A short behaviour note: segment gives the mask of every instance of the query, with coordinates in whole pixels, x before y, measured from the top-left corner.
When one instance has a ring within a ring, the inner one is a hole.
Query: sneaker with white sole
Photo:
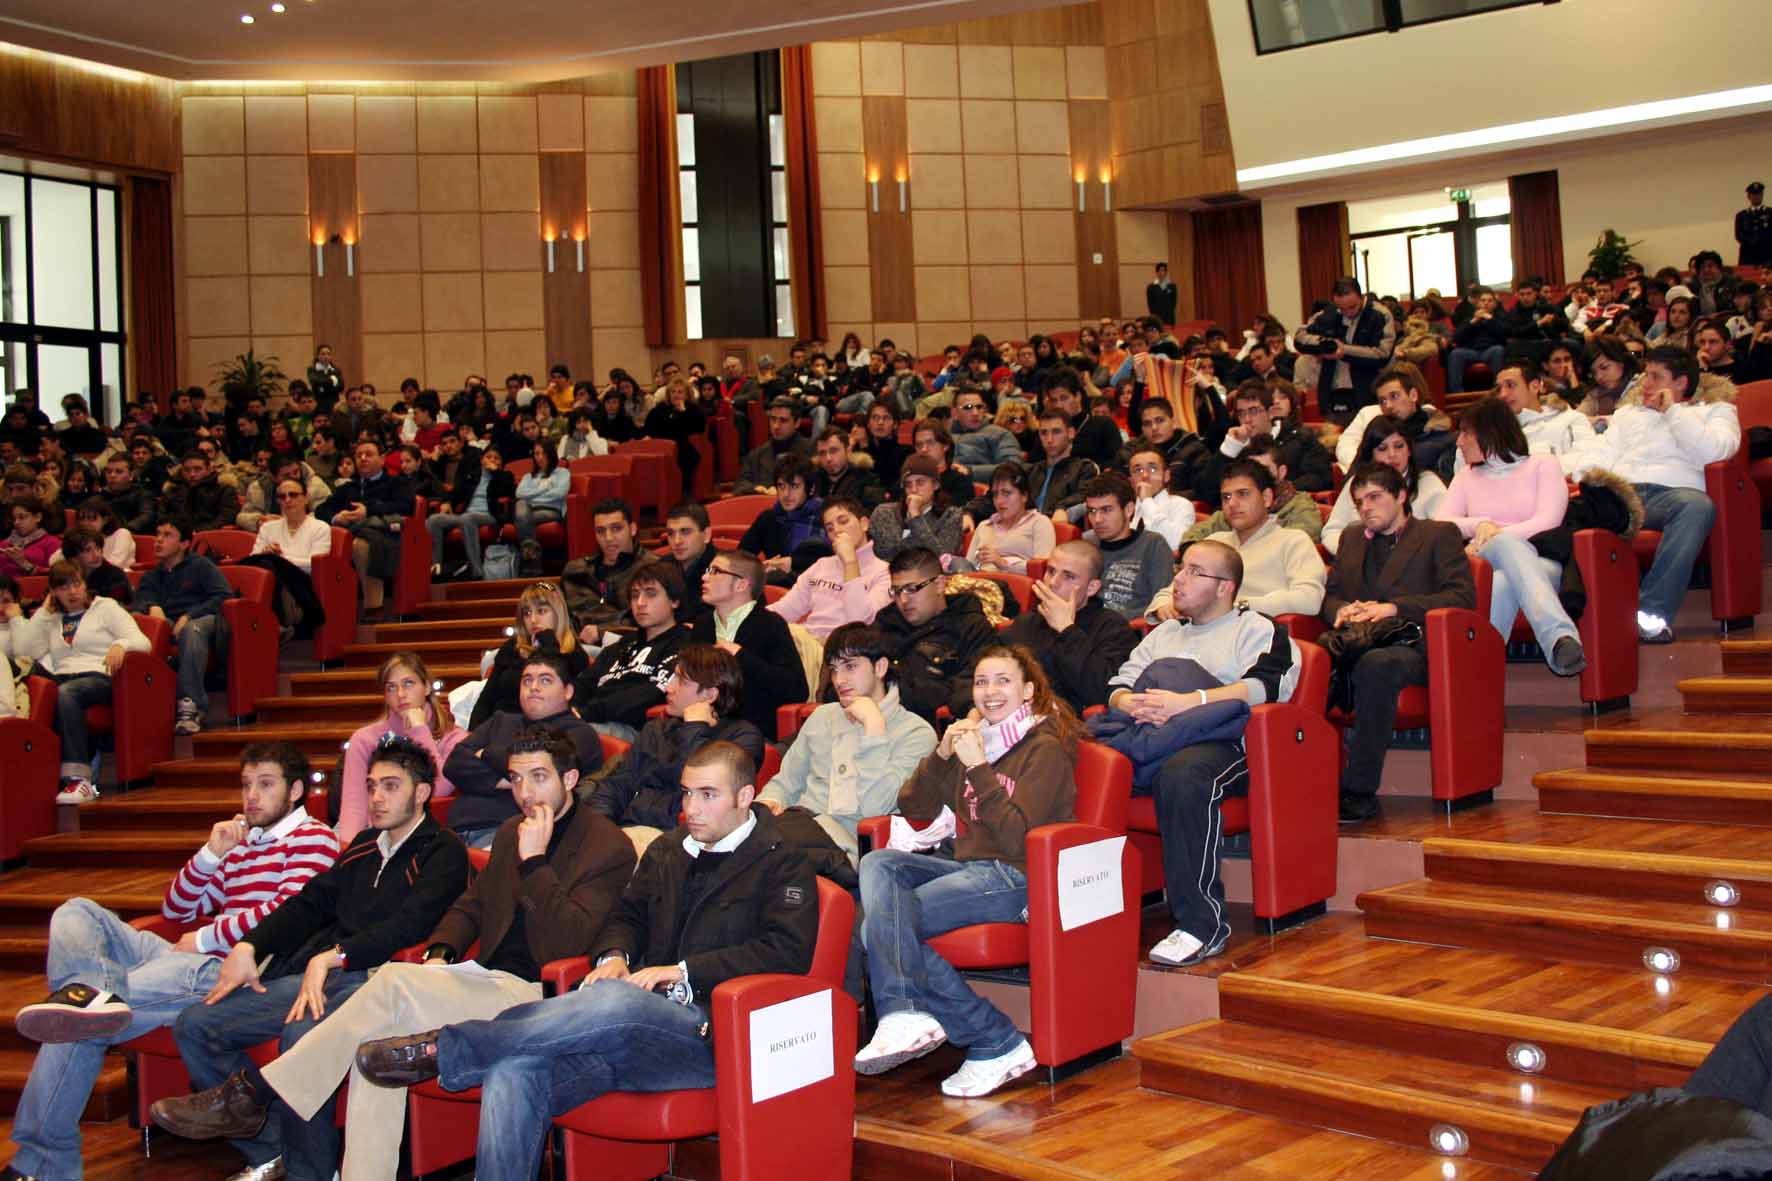
[[[937,1020],[928,1014],[914,1011],[903,1011],[888,1014],[882,1017],[872,1039],[854,1057],[854,1070],[865,1075],[878,1075],[931,1052],[946,1042],[945,1031]]]
[[[193,698],[180,698],[177,704],[177,712],[174,730],[177,735],[194,735],[200,732],[202,728],[200,713]]]
[[[40,1043],[56,1044],[83,1041],[96,1037],[117,1035],[127,1029],[132,1019],[128,1004],[110,992],[76,981],[65,985],[48,996],[45,1001],[19,1008],[14,1021],[15,1029],[20,1035]]]
[[[1009,1052],[993,1058],[980,1060],[967,1059],[960,1069],[941,1083],[941,1091],[950,1097],[971,1098],[987,1095],[1034,1069],[1037,1064],[1035,1056],[1028,1041],[1022,1038]]]
[[[91,802],[99,798],[99,791],[89,778],[81,777],[69,777],[60,781],[60,790],[56,797],[56,804],[61,805],[78,805]]]
[[[1150,949],[1149,958],[1154,962],[1176,967],[1189,967],[1221,954],[1228,940],[1228,932],[1219,934],[1210,945],[1203,943],[1185,930],[1177,928]]]
[[[226,1181],[284,1181],[287,1173],[282,1157],[278,1156],[260,1165],[246,1167],[229,1177]]]

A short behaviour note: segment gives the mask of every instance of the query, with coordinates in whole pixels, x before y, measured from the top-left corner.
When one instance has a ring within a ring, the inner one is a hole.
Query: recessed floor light
[[[286,6],[282,3],[272,3],[270,7],[271,12],[278,14],[284,13],[286,10]]]
[[[240,22],[249,25],[255,23],[255,18],[249,14],[242,14],[240,17]]]

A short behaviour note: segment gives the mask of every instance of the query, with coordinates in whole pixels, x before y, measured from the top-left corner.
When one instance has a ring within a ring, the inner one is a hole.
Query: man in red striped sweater
[[[218,978],[224,955],[257,923],[338,859],[338,841],[329,826],[308,816],[302,801],[310,769],[306,757],[288,742],[250,744],[241,754],[241,813],[219,823],[169,886],[161,911],[166,918],[186,926],[208,917],[173,943],[140,929],[86,898],[71,898],[51,916],[47,973],[53,993],[43,1002],[20,1009],[15,1024],[19,1033],[41,1043],[10,1132],[17,1151],[0,1178],[79,1176],[81,1166],[79,1120],[109,1047],[171,1023],[185,1007],[201,1002]]]

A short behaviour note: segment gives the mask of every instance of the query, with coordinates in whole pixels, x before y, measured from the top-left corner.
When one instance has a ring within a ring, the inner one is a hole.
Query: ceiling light
[[[250,25],[255,23],[255,18],[249,14],[241,14],[239,19],[242,24]]]
[[[1660,947],[1649,947],[1643,954],[1643,962],[1651,971],[1664,974],[1676,972],[1680,966],[1680,958],[1677,952],[1670,948]]]
[[[1707,884],[1704,891],[1706,899],[1713,905],[1721,907],[1730,907],[1737,904],[1740,897],[1739,890],[1727,881],[1716,880]]]
[[[1507,1061],[1515,1069],[1525,1073],[1537,1073],[1543,1069],[1546,1063],[1546,1054],[1539,1046],[1525,1042],[1518,1042],[1509,1046],[1506,1052]]]
[[[1430,1130],[1429,1135],[1430,1146],[1439,1153],[1451,1156],[1462,1156],[1469,1150],[1469,1139],[1465,1132],[1454,1124],[1435,1124]]]

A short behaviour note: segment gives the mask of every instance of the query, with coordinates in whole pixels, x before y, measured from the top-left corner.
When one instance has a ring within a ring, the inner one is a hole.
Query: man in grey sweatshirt
[[[1083,536],[1100,547],[1103,557],[1100,598],[1103,605],[1130,620],[1140,617],[1153,596],[1172,581],[1174,573],[1174,553],[1163,536],[1132,523],[1135,494],[1131,483],[1117,472],[1106,472],[1085,487],[1085,506],[1090,530]]]

